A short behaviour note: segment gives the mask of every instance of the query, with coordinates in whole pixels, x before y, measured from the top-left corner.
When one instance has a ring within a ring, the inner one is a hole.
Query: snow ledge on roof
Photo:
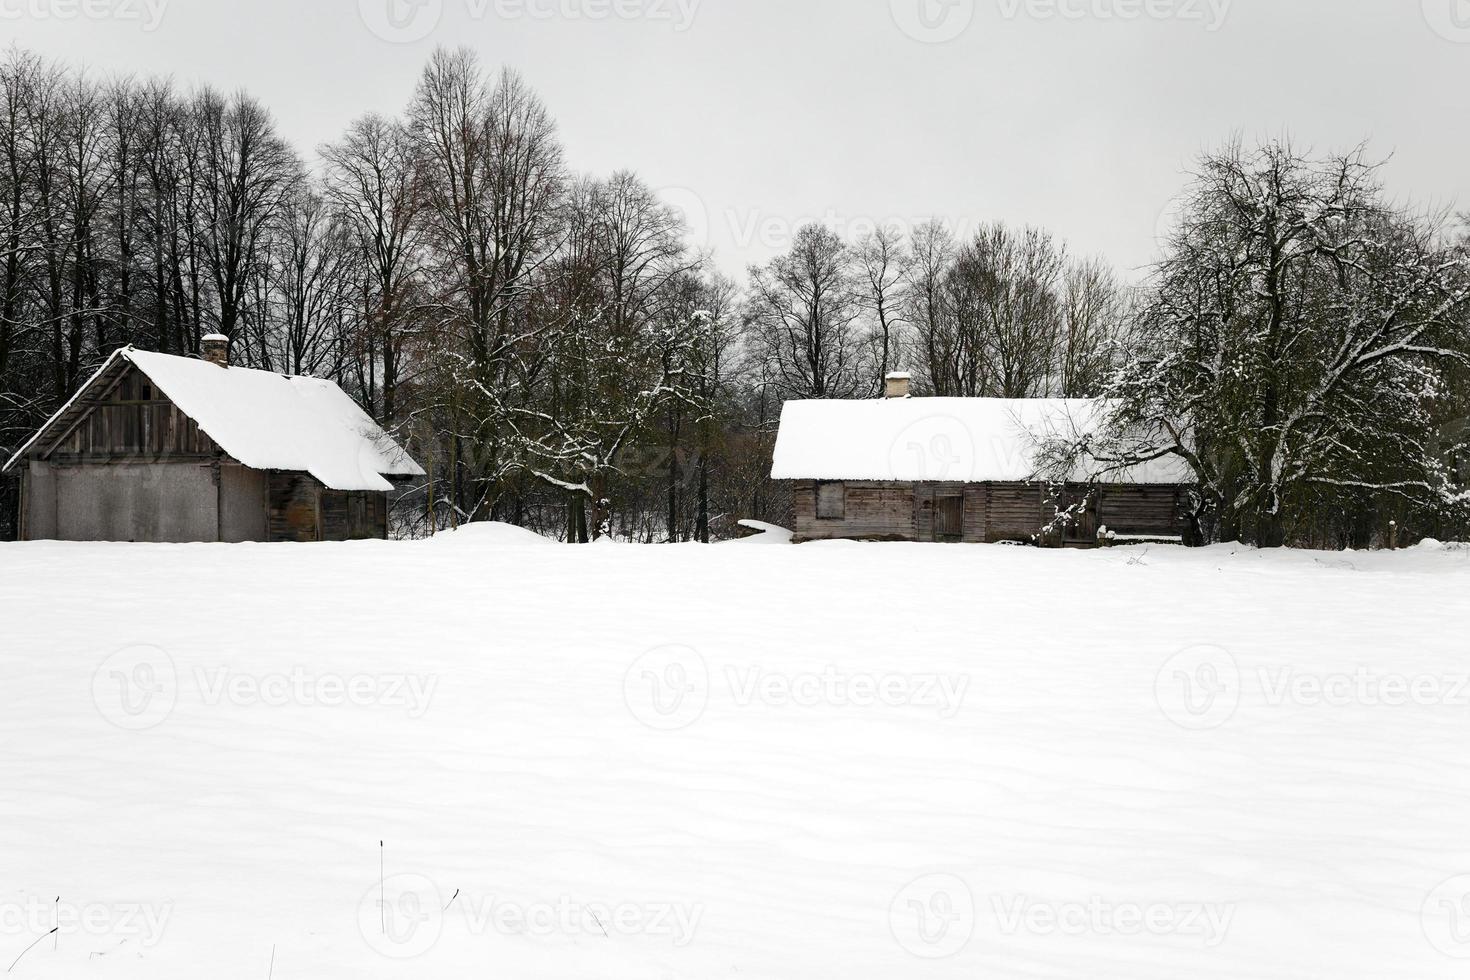
[[[1041,481],[1056,475],[1042,473],[1038,458],[1044,443],[1059,439],[1075,442],[1100,428],[1108,403],[1098,400],[1026,399],[913,398],[839,401],[789,401],[783,410],[772,475],[777,480],[980,483]],[[1193,482],[1186,464],[1173,456],[1113,473],[1088,460],[1080,461],[1070,481],[1149,485],[1181,485]]]

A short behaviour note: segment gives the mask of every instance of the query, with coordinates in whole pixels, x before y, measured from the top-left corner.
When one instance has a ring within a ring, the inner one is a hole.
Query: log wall
[[[794,519],[799,540],[848,539],[885,540],[915,540],[917,535],[913,489],[911,485],[892,483],[852,482],[845,484],[845,515],[843,519],[831,521],[817,519],[817,483],[809,481],[797,484],[793,500]]]
[[[330,490],[306,473],[271,472],[269,476],[269,541],[276,542],[341,541],[386,538],[388,533],[388,494],[376,492],[350,492]]]
[[[320,540],[320,516],[319,511],[321,484],[308,474],[274,471],[268,475],[268,540],[272,542],[311,542]]]
[[[1122,535],[1173,538],[1184,535],[1183,488],[1171,486],[1069,486],[1060,488],[1038,483],[985,483],[979,484],[850,482],[845,484],[845,516],[839,520],[817,519],[817,482],[804,481],[793,483],[794,531],[798,542],[839,539],[894,541],[996,543],[1008,541],[1071,546],[1095,546],[1100,526]],[[945,535],[944,501],[962,499],[962,535]],[[1043,539],[1043,531],[1056,522],[1058,511],[1075,505],[1076,520]]]

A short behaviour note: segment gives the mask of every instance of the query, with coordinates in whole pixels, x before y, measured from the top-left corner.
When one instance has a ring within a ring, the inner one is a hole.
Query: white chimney
[[[886,399],[905,399],[911,396],[911,387],[912,375],[908,373],[899,372],[886,375]]]
[[[211,334],[201,338],[201,355],[203,359],[222,368],[229,368],[229,354],[230,342],[229,338],[221,334]]]

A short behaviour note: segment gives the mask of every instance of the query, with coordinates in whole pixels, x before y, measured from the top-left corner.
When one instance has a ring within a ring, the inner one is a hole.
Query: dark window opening
[[[817,498],[817,520],[845,520],[845,508],[846,486],[842,483],[819,483],[816,490]]]

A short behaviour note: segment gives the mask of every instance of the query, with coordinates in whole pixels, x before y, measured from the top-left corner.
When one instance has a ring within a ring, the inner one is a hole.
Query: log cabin
[[[918,542],[1021,543],[1052,547],[1082,547],[1139,542],[1184,543],[1188,530],[1189,473],[1183,463],[1171,457],[1114,472],[1083,458],[1060,477],[1042,474],[1042,447],[1055,440],[1076,444],[1101,421],[1106,405],[1097,400],[944,398],[911,398],[909,375],[890,375],[885,399],[793,401],[783,407],[772,478],[791,485],[796,543],[833,539]]]
[[[216,335],[202,339],[202,360],[122,348],[115,353],[0,471],[21,478],[21,540],[160,542],[316,542],[388,537],[390,493],[402,482],[423,475],[423,470],[334,382],[230,366],[228,338]]]

